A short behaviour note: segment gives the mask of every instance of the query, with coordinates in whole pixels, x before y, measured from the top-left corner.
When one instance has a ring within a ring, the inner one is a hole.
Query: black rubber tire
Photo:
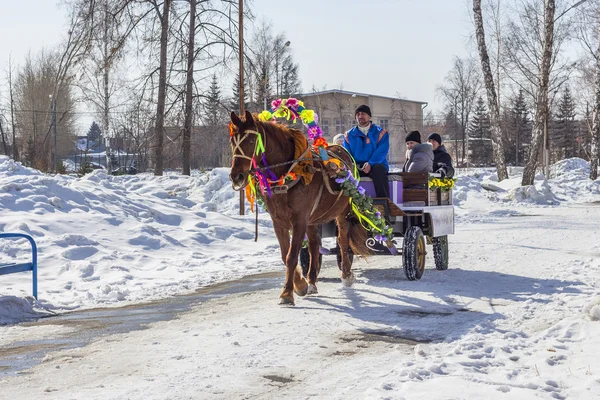
[[[339,247],[336,243],[336,251],[337,249],[336,257],[337,265],[339,270],[341,271],[342,269],[342,263],[341,254],[339,248]],[[350,266],[352,266],[354,257],[354,254],[350,252],[349,254]]]
[[[403,266],[405,274],[408,280],[418,280],[422,277],[425,267],[425,240],[422,230],[417,226],[412,226],[405,232],[403,244]]]
[[[301,247],[299,254],[300,264],[302,268],[303,275],[306,277],[308,276],[308,271],[310,264],[310,255],[307,247],[303,247],[302,249]],[[319,270],[322,264],[322,254],[319,254]]]
[[[433,252],[435,264],[437,270],[447,270],[449,263],[448,237],[448,236],[442,236],[433,238]]]

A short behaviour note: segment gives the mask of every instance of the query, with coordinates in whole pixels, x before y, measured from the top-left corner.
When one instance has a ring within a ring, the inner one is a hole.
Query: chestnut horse
[[[282,259],[286,267],[285,285],[280,296],[280,304],[294,305],[294,292],[300,296],[317,293],[316,283],[319,270],[319,253],[320,241],[317,225],[335,220],[338,228],[338,244],[341,254],[342,283],[346,286],[352,286],[355,280],[348,252],[349,246],[355,255],[367,255],[372,253],[366,245],[369,235],[365,228],[352,216],[349,198],[344,195],[335,179],[329,177],[320,158],[306,150],[304,157],[313,165],[307,167],[312,177],[307,185],[302,178],[285,193],[274,193],[270,196],[263,196],[257,189],[257,194],[263,199],[267,210],[272,219],[274,230],[280,246]],[[298,161],[297,152],[298,142],[305,151],[309,145],[303,132],[276,123],[260,121],[247,111],[243,120],[232,112],[230,129],[233,158],[230,178],[234,190],[242,190],[249,182],[248,177],[269,166],[275,177],[283,177]],[[305,234],[307,235],[310,263],[307,282],[298,263],[299,253]],[[354,168],[354,162],[346,150],[338,146],[330,146],[330,152],[349,168]],[[259,136],[264,146],[264,158],[254,153]],[[252,168],[255,161],[257,168]]]

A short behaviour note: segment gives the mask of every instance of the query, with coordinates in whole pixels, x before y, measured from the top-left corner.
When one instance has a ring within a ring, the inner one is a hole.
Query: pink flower
[[[290,108],[296,108],[298,105],[298,103],[297,99],[293,98],[288,98],[286,102],[286,106]]]
[[[320,137],[318,129],[318,126],[310,126],[307,131],[307,135],[311,141],[314,141],[315,138]]]
[[[272,110],[277,110],[280,106],[282,103],[282,99],[276,99],[278,100],[273,100],[271,104],[272,108]]]

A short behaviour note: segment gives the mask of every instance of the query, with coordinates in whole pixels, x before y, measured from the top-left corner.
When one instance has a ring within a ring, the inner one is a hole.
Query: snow
[[[520,188],[520,168],[511,169],[509,179],[499,182],[492,169],[461,170],[455,191],[457,233],[450,237],[450,268],[446,271],[426,270],[421,281],[407,282],[394,256],[355,261],[353,268],[359,279],[352,289],[342,288],[337,268],[328,260],[323,266],[318,295],[298,299],[295,309],[276,305],[282,278],[277,278],[278,288],[232,295],[202,303],[175,319],[153,323],[149,329],[98,338],[85,347],[52,351],[26,374],[0,377],[0,391],[8,398],[87,398],[91,399],[236,398],[452,399],[503,398],[582,399],[600,398],[600,373],[596,357],[600,349],[600,247],[594,239],[600,232],[600,182],[588,180],[589,166],[583,159],[569,159],[553,165],[549,179],[539,174],[533,186]],[[151,175],[109,176],[100,169],[81,178],[45,175],[0,155],[0,231],[33,234],[39,246],[39,302],[31,297],[31,277],[27,272],[0,277],[0,348],[15,346],[26,335],[38,338],[73,335],[72,327],[50,324],[11,324],[54,313],[108,306],[116,307],[193,292],[199,288],[260,273],[282,271],[280,254],[267,213],[258,215],[259,241],[254,242],[254,214],[238,215],[238,194],[231,189],[226,168],[185,176],[170,174],[159,178]],[[27,242],[1,240],[0,262],[28,258]],[[5,358],[0,350],[0,373]]]

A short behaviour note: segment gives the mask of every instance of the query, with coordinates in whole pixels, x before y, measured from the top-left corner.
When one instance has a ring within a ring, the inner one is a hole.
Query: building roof
[[[383,96],[374,94],[369,94],[357,92],[343,90],[337,89],[330,89],[332,90],[317,91],[308,93],[304,93],[297,95],[297,97],[310,96],[331,94],[332,93],[337,93],[349,95],[354,95],[368,97],[376,97],[394,100],[401,100],[407,102],[422,104],[428,104],[428,102],[412,100],[404,98],[396,97]]]

